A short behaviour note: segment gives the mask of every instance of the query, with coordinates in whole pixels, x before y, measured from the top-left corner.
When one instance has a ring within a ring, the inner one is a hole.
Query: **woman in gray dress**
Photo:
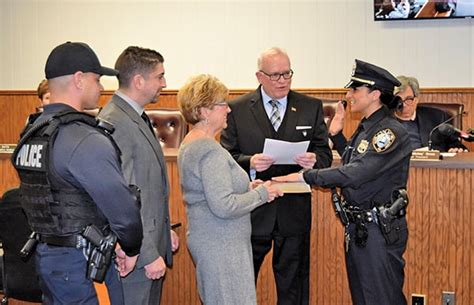
[[[227,114],[231,111],[227,104],[228,90],[217,78],[209,75],[198,75],[190,79],[184,87],[180,89],[177,96],[180,109],[187,122],[194,125],[193,129],[187,134],[181,145],[178,156],[178,163],[181,186],[183,192],[188,222],[188,233],[187,238],[188,248],[195,262],[198,287],[201,299],[205,305],[257,305],[250,237],[251,233],[250,212],[257,207],[282,195],[281,191],[273,187],[270,181],[265,182],[259,181],[250,183],[248,176],[226,150],[222,148],[215,138],[220,131],[227,126]]]

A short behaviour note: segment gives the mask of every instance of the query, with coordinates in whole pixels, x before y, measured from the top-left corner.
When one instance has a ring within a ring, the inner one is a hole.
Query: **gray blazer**
[[[167,265],[171,265],[172,261],[168,198],[169,200],[169,185],[164,156],[160,145],[155,136],[141,117],[125,100],[115,94],[107,105],[101,110],[99,117],[113,124],[116,129],[112,135],[122,153],[122,167],[125,179],[130,184],[137,185],[141,191],[141,214],[143,226],[143,240],[139,258],[135,270],[126,278],[145,278],[144,266],[162,256]],[[132,273],[141,273],[140,275]]]

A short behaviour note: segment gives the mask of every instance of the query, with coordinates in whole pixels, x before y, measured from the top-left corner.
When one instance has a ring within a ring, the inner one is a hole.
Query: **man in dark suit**
[[[167,86],[164,74],[163,58],[161,54],[153,50],[136,47],[129,47],[122,52],[116,62],[115,67],[119,72],[119,89],[114,95],[111,100],[101,111],[99,117],[114,124],[115,130],[112,136],[122,152],[122,167],[125,178],[129,184],[137,185],[141,192],[141,213],[144,236],[136,268],[132,273],[122,279],[122,285],[124,289],[125,303],[131,305],[159,304],[160,300],[162,281],[166,271],[166,265],[172,265],[172,253],[178,246],[177,235],[170,229],[168,201],[169,197],[169,185],[163,152],[143,108],[150,103],[156,103],[161,90]]]
[[[408,131],[413,149],[429,146],[430,134],[433,129],[440,124],[446,121],[450,118],[449,114],[441,110],[430,107],[418,106],[420,92],[418,80],[414,77],[402,76],[396,77],[400,81],[401,85],[395,89],[395,94],[399,96],[403,101],[403,108],[395,113],[397,118]],[[441,134],[438,130],[434,130],[431,136],[432,143],[431,148],[439,150],[444,152],[448,151],[453,152],[463,152],[467,150],[458,137],[448,136]]]
[[[251,179],[269,180],[273,177],[304,169],[329,167],[332,161],[332,154],[328,144],[327,129],[323,119],[322,101],[289,90],[293,73],[288,55],[280,48],[272,48],[260,54],[256,75],[260,85],[257,90],[238,98],[230,104],[231,112],[228,116],[228,127],[222,132],[221,143],[232,155],[244,170],[249,173]],[[275,203],[263,205],[252,212],[252,247],[256,279],[264,258],[273,246],[273,264],[279,305],[286,304],[290,305],[309,304],[309,254],[311,219],[311,193],[300,193],[287,195],[276,199]],[[264,143],[266,138],[292,142],[306,141],[310,142],[307,152],[295,157],[295,164],[275,165],[272,157],[262,154]]]

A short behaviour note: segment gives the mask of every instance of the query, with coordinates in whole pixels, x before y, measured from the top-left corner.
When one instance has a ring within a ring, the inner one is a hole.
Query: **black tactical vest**
[[[50,119],[40,122],[35,122],[26,128],[12,156],[12,162],[20,177],[20,184],[21,204],[27,216],[31,229],[40,234],[52,236],[64,236],[81,232],[86,225],[94,224],[101,227],[107,224],[107,220],[87,193],[71,185],[58,176],[52,164],[53,156],[53,148],[56,137],[60,128],[73,122],[80,122],[95,128],[111,140],[119,157],[120,151],[110,135],[113,131],[113,126],[107,122],[99,121],[94,117],[84,113],[76,112],[65,112],[55,115]]]

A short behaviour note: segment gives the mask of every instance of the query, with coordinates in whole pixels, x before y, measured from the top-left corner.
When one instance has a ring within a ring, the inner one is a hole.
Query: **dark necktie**
[[[272,107],[271,115],[270,116],[270,120],[276,132],[277,131],[281,123],[281,118],[278,105],[280,104],[278,100],[270,100],[269,102]]]
[[[145,122],[152,132],[153,135],[155,135],[154,129],[152,124],[148,116],[144,111],[141,116],[142,118]]]

